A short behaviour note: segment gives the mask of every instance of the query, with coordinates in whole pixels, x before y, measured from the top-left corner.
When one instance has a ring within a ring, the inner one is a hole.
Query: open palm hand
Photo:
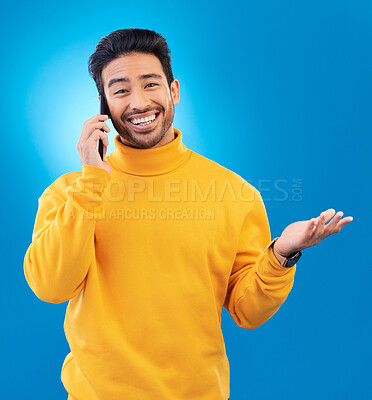
[[[317,244],[330,235],[338,232],[347,224],[353,220],[353,217],[346,217],[342,219],[343,213],[342,211],[335,213],[335,209],[328,209],[320,214],[317,218],[313,218],[305,221],[298,221],[291,224],[286,227],[278,239],[275,244],[275,250],[282,256],[287,257],[291,254]],[[324,225],[329,221],[328,225]],[[333,217],[332,221],[329,220]]]

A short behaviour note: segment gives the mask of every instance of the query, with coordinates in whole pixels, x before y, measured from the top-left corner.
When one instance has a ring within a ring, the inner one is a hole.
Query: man
[[[70,399],[87,400],[177,400],[195,399],[225,400],[229,399],[229,367],[221,327],[221,314],[224,305],[238,326],[249,329],[257,328],[275,314],[288,295],[293,285],[296,265],[302,251],[339,230],[353,219],[329,209],[316,218],[290,224],[279,237],[272,241],[265,207],[259,191],[235,173],[187,148],[183,143],[181,131],[173,127],[174,109],[180,98],[179,81],[173,78],[168,47],[164,37],[152,31],[140,29],[117,30],[101,40],[89,61],[89,68],[108,114],[98,114],[84,123],[77,147],[83,171],[61,175],[40,197],[32,241],[25,255],[24,270],[28,284],[40,299],[53,303],[68,301],[64,328],[71,351],[64,360],[61,377]],[[117,134],[114,139],[115,151],[106,157],[109,129],[105,122],[110,117]],[[104,142],[104,162],[97,151],[98,139]]]

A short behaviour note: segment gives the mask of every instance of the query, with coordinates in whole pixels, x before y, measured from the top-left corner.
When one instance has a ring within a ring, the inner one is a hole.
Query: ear
[[[99,94],[98,99],[100,102],[100,96]]]
[[[179,82],[176,78],[172,80],[170,90],[172,98],[174,104],[178,104],[179,102],[180,97]]]

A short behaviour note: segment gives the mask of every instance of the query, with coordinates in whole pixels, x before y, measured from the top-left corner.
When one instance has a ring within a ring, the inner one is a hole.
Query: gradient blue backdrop
[[[325,209],[334,208],[354,217],[354,221],[316,246],[305,250],[298,266],[293,289],[278,313],[255,331],[238,328],[224,308],[222,322],[231,371],[231,400],[284,399],[288,400],[372,398],[370,385],[371,329],[371,212],[370,207],[371,181],[372,5],[371,1],[258,1],[220,2],[192,1],[181,3],[171,1],[143,2],[105,1],[66,1],[59,4],[37,1],[4,5],[1,28],[2,130],[2,283],[1,376],[0,397],[9,400],[28,399],[65,400],[67,395],[60,380],[61,365],[69,349],[62,329],[67,303],[56,305],[42,302],[31,291],[24,278],[23,257],[30,243],[39,195],[61,174],[82,170],[76,147],[83,122],[99,111],[96,87],[87,72],[87,61],[100,38],[119,28],[135,27],[152,29],[164,35],[171,49],[174,74],[180,81],[181,101],[176,107],[175,126],[183,132],[184,142],[191,149],[238,173],[261,191],[270,221],[272,237],[278,236],[289,223],[318,216]],[[116,133],[110,124],[111,144]]]

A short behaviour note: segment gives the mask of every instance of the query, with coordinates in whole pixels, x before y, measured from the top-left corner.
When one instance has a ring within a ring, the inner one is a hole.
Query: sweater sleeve
[[[224,305],[238,326],[242,328],[253,329],[261,325],[275,314],[287,297],[293,285],[296,265],[290,268],[283,267],[276,258],[271,247],[264,251],[271,240],[270,229],[265,207],[260,193],[255,189],[253,202],[245,217],[239,237],[238,247],[230,276]]]
[[[55,303],[61,303],[74,297],[85,285],[85,280],[90,266],[95,255],[94,233],[96,221],[102,218],[103,206],[103,191],[110,177],[109,172],[99,167],[83,165],[81,176],[68,187],[60,178],[46,189],[40,198],[32,238],[32,242],[27,249],[24,260],[24,273],[28,284],[37,297],[46,302]]]

